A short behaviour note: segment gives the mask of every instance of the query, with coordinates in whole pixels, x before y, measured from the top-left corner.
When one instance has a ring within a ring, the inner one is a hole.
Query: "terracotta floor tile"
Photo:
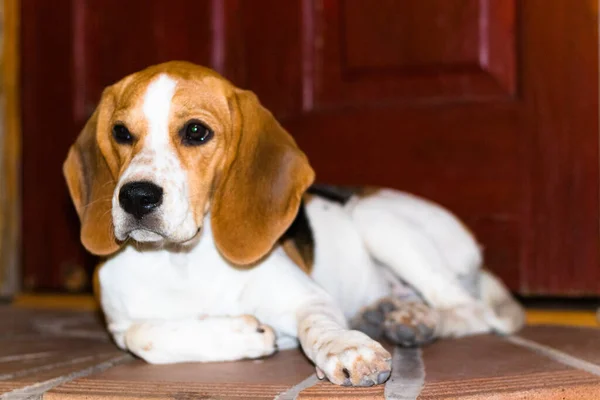
[[[302,391],[298,397],[299,400],[320,399],[337,399],[341,400],[362,399],[371,399],[384,400],[384,386],[377,386],[361,388],[342,387],[334,385],[329,382],[319,382],[319,383]]]
[[[203,398],[272,399],[308,378],[308,386],[297,390],[299,399],[384,399],[384,386],[365,388],[344,388],[314,379],[314,368],[299,351],[286,351],[263,360],[223,363],[160,365],[150,365],[138,360],[124,360],[125,355],[112,344],[99,318],[93,313],[8,308],[0,306],[0,394],[40,382],[48,387],[43,399],[88,400],[111,399],[192,399]],[[578,399],[600,399],[600,376],[565,365],[537,352],[495,336],[478,336],[456,340],[445,340],[426,347],[422,351],[425,368],[425,383],[419,399]],[[539,326],[525,329],[521,334],[523,338],[554,348],[591,363],[600,364],[600,330],[586,328],[548,327]],[[116,359],[121,364],[111,366]]]
[[[522,337],[550,347],[589,362],[600,365],[600,328],[580,328],[556,326],[534,326],[528,327],[518,335]]]
[[[426,383],[418,399],[471,399],[506,398],[548,399],[558,398],[569,399],[600,398],[600,377],[570,367],[519,346],[514,345],[499,337],[488,335],[452,340],[441,341],[423,349],[423,358],[426,368]],[[585,397],[594,393],[596,397]]]
[[[0,339],[10,337],[19,337],[45,335],[78,336],[103,340],[110,341],[110,338],[105,329],[101,318],[99,314],[91,312],[77,312],[62,310],[41,310],[22,308],[17,309],[4,305],[0,307]]]
[[[205,396],[223,398],[271,398],[293,386],[314,372],[314,368],[299,351],[283,351],[272,357],[262,360],[251,360],[223,363],[197,363],[166,365],[151,365],[139,360],[126,364],[117,366],[101,373],[62,385],[49,392],[45,398],[77,399],[83,392],[93,396],[105,396],[93,398],[110,398],[117,396],[124,398],[135,398],[139,395],[149,398],[177,398],[184,395],[193,398]]]
[[[60,311],[17,310],[9,307],[0,307],[0,394],[5,393],[29,386],[39,384],[73,374],[106,362],[122,358],[125,353],[121,351],[110,341],[100,320],[90,313],[76,313]]]
[[[116,353],[120,351],[111,343],[100,341],[76,338],[37,337],[39,338],[28,338],[22,339],[16,338],[4,340],[0,340],[2,347],[0,350],[0,381],[5,375],[16,374],[21,370],[36,368],[46,365],[58,363],[64,363],[70,360],[83,358],[106,353]]]

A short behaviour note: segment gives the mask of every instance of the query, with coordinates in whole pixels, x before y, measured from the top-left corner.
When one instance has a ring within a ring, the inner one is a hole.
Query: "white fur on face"
[[[135,240],[141,242],[151,242],[165,239],[174,242],[181,242],[189,240],[198,232],[188,195],[187,174],[176,154],[170,141],[169,124],[171,103],[178,82],[165,74],[161,74],[148,85],[142,101],[142,111],[147,123],[148,131],[144,137],[143,148],[133,159],[122,175],[114,191],[112,213],[116,239],[123,240],[130,236]],[[137,181],[149,181],[163,189],[163,200],[161,205],[141,221],[137,221],[123,210],[119,203],[119,191],[124,184]]]

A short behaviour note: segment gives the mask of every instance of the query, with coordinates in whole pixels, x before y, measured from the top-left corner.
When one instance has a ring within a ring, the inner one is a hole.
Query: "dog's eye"
[[[213,136],[214,132],[199,121],[193,120],[187,123],[184,127],[182,131],[183,140],[184,144],[191,145],[200,145],[205,143],[209,141]]]
[[[117,143],[124,144],[128,144],[132,143],[133,139],[133,138],[131,134],[127,128],[122,124],[115,124],[113,127],[113,136],[117,142]]]

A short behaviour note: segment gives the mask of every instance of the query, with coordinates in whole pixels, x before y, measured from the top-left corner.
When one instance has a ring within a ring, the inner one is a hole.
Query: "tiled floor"
[[[316,379],[311,365],[299,351],[286,351],[264,360],[223,363],[156,366],[148,365],[120,351],[111,343],[95,313],[91,311],[66,311],[2,306],[0,312],[0,399],[138,399],[142,398],[171,399],[230,398],[252,399],[335,398],[411,399],[423,399],[600,399],[600,329],[592,327],[530,326],[515,337],[480,336],[457,340],[440,341],[421,350],[394,350],[395,374],[387,385],[361,389],[341,388]],[[588,312],[580,325],[595,325]],[[539,318],[543,313],[531,313]]]

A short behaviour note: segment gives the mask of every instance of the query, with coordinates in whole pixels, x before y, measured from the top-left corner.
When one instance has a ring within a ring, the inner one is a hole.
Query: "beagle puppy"
[[[391,374],[391,354],[373,338],[384,337],[408,346],[438,338],[494,331],[510,334],[523,324],[523,312],[498,279],[481,269],[482,255],[474,238],[451,213],[425,200],[394,190],[358,190],[311,185],[315,175],[304,153],[251,91],[240,90],[212,70],[184,62],[167,62],[133,74],[105,89],[99,104],[68,153],[63,172],[81,223],[81,241],[89,252],[107,257],[96,273],[96,285],[109,330],[118,346],[152,363],[203,362],[257,358],[300,345],[317,370],[318,376],[336,384],[363,386],[383,383]]]

